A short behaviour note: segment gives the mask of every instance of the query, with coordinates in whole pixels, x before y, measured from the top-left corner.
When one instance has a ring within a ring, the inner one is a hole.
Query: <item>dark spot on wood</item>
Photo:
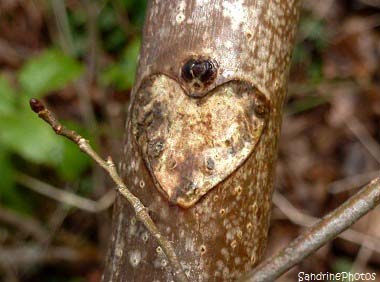
[[[177,165],[177,164],[176,160],[173,159],[169,161],[169,167],[170,169],[174,169]]]
[[[257,117],[262,118],[266,117],[269,111],[269,107],[268,102],[264,95],[260,93],[261,94],[255,95],[253,103],[253,110]]]
[[[206,162],[206,166],[208,170],[213,170],[215,168],[215,164],[213,159],[212,158],[208,158]]]
[[[153,140],[148,143],[148,155],[154,158],[158,158],[161,154],[164,149],[164,140],[160,139],[155,139],[157,140]]]
[[[209,84],[215,79],[217,72],[217,70],[214,63],[210,60],[206,59],[197,59],[191,58],[193,59],[188,60],[183,66],[181,71],[182,77],[185,81],[189,82],[194,80],[196,79],[203,83]]]
[[[193,84],[193,87],[196,88],[201,88],[201,85],[200,84],[196,82],[196,83]]]
[[[194,57],[187,60],[183,65],[181,69],[181,76],[184,81],[188,83],[189,91],[187,95],[191,97],[198,98],[205,96],[207,93],[207,87],[215,81],[218,71],[216,62],[208,58],[200,57]]]

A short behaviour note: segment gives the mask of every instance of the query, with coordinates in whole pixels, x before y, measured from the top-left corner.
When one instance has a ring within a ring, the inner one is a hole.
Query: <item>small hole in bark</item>
[[[268,103],[264,95],[260,94],[261,95],[256,95],[255,99],[254,97],[254,102],[253,109],[257,117],[262,118],[266,117],[269,111],[268,107]]]
[[[203,244],[200,248],[200,251],[201,255],[205,254],[206,252],[206,248]]]
[[[235,186],[234,193],[236,195],[240,195],[242,191],[242,187],[241,186],[237,186],[236,188]]]
[[[161,265],[162,267],[166,267],[168,265],[168,261],[166,259],[162,259],[161,261]]]
[[[206,168],[210,171],[214,170],[215,166],[214,160],[211,158],[207,158],[206,164]]]
[[[201,83],[208,84],[212,83],[215,79],[217,74],[217,69],[216,65],[212,60],[203,58],[192,58],[185,62],[181,70],[181,75],[184,80],[188,82],[195,80],[199,80]],[[201,84],[194,84],[193,87],[201,87]]]
[[[148,241],[149,237],[148,233],[146,232],[145,231],[142,235],[142,238],[143,242],[147,243],[146,242]]]
[[[185,187],[187,188],[185,189],[189,192],[188,193],[194,194],[192,193],[198,194],[200,192],[197,186],[194,182],[190,181],[188,181]]]
[[[134,251],[132,251],[130,255],[130,263],[133,267],[137,267],[139,264],[141,260],[141,255],[140,251],[136,250]]]
[[[226,212],[225,209],[220,209],[220,212],[219,210],[220,215],[224,216]]]
[[[170,160],[169,161],[169,168],[170,170],[174,169],[177,165],[177,164],[176,160],[172,159]]]
[[[164,149],[164,145],[165,145],[163,140],[157,140],[149,142],[148,147],[148,154],[152,157],[156,158],[159,157]]]

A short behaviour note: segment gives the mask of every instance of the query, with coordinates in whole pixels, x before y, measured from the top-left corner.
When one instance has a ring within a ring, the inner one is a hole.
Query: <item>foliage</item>
[[[30,97],[36,97],[38,98],[49,92],[63,88],[69,82],[79,77],[82,72],[83,68],[80,64],[73,59],[64,55],[62,52],[54,49],[48,49],[38,56],[30,59],[24,65],[19,74],[19,81],[25,94]]]
[[[67,180],[77,179],[90,164],[89,159],[72,144],[61,138],[57,138],[52,130],[38,119],[30,110],[28,103],[29,97],[45,97],[49,92],[59,90],[80,76],[83,68],[80,63],[58,51],[54,49],[47,49],[40,54],[28,60],[19,71],[19,81],[21,90],[11,86],[10,82],[4,77],[0,75],[0,157],[1,161],[0,174],[0,200],[11,205],[15,203],[14,199],[22,199],[22,197],[16,197],[14,188],[15,184],[13,177],[17,168],[11,157],[17,155],[27,162],[53,167],[58,175]],[[81,126],[75,125],[76,129]]]
[[[12,78],[0,72],[0,180],[0,202],[12,208],[25,211],[32,206],[31,200],[21,196],[16,181],[17,172],[29,166],[33,167],[40,166],[42,170],[48,168],[62,181],[77,181],[81,178],[81,185],[87,193],[91,192],[91,181],[82,175],[89,167],[91,163],[88,157],[81,153],[76,146],[63,138],[57,138],[52,130],[44,123],[39,120],[29,109],[28,100],[32,97],[43,98],[52,94],[57,95],[68,86],[84,75],[84,58],[87,52],[88,26],[88,11],[83,5],[79,5],[67,10],[68,21],[73,43],[75,57],[68,56],[55,46],[44,48],[25,60]],[[138,54],[140,46],[140,35],[146,7],[146,1],[136,0],[117,0],[105,2],[97,17],[96,27],[99,37],[100,49],[112,55],[115,59],[100,69],[99,77],[103,86],[111,86],[121,91],[131,89],[134,80]],[[87,133],[78,122],[71,120],[62,122],[83,135],[89,137]],[[124,17],[129,25],[123,27],[119,22]]]
[[[120,60],[116,64],[112,65],[104,71],[102,76],[102,80],[105,85],[113,85],[119,90],[131,89],[135,76],[135,71],[137,67],[137,57],[139,52],[140,46],[140,39],[135,39],[126,47],[122,55]]]

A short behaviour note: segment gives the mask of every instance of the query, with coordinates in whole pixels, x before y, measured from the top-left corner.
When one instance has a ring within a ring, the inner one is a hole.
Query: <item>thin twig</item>
[[[345,121],[345,123],[348,128],[356,137],[360,142],[368,151],[379,164],[380,162],[380,148],[378,143],[377,142],[371,135],[363,124],[354,116],[352,116],[352,117]]]
[[[98,3],[95,1],[87,0],[83,0],[85,9],[87,12],[87,31],[88,35],[87,44],[87,52],[88,54],[86,59],[87,63],[86,72],[87,70],[87,82],[89,86],[97,80],[98,71],[99,43],[97,26],[98,16]]]
[[[18,173],[16,179],[18,183],[38,193],[48,197],[57,201],[68,205],[88,212],[94,213],[98,213],[103,211],[109,208],[113,203],[115,198],[115,194],[112,190],[103,195],[99,200],[95,201],[82,197],[70,192],[63,190],[57,188],[51,185],[34,178],[23,173]]]
[[[364,270],[374,251],[370,249],[365,246],[362,245],[359,250],[357,254],[354,262],[351,268],[350,272],[354,273],[359,272],[364,272]],[[373,223],[374,217],[374,213],[372,213],[367,216],[365,224],[366,224],[366,229],[367,233],[371,231],[372,221]],[[366,239],[362,239],[363,241]]]
[[[344,122],[348,128],[379,164],[380,164],[380,150],[378,142],[373,138],[366,128],[355,116],[350,116],[352,117],[348,119]],[[356,175],[346,178],[332,182],[329,186],[329,193],[335,194],[349,190],[360,186],[379,175],[379,171],[374,171]]]
[[[242,281],[253,281],[258,282],[273,281],[292,267],[298,263],[342,232],[380,203],[380,177],[371,182],[356,194],[332,212],[319,221],[307,230],[276,255],[267,259],[252,271],[245,276]]]
[[[51,3],[54,16],[58,31],[59,36],[60,44],[63,48],[66,51],[73,55],[74,51],[74,45],[73,38],[71,33],[67,15],[65,4],[65,2],[60,0],[52,0]]]
[[[380,7],[380,1],[378,0],[359,0],[359,2],[363,2],[362,3],[373,7],[378,8]]]
[[[365,269],[374,252],[372,251],[374,250],[369,249],[364,246],[361,246],[360,250],[358,251],[357,255],[350,272],[354,273],[361,272],[365,272]]]
[[[319,219],[312,216],[306,214],[301,211],[293,206],[284,196],[277,192],[275,192],[273,196],[273,202],[286,217],[295,224],[305,227],[310,227],[317,222]],[[338,237],[349,242],[359,245],[371,250],[380,254],[380,239],[352,229],[348,229],[339,234]]]
[[[355,175],[345,178],[337,180],[333,182],[328,185],[328,189],[329,193],[334,194],[336,194],[360,187],[367,183],[372,179],[373,179],[377,176],[380,175],[380,171],[376,169],[376,171],[367,172],[360,174]]]
[[[44,263],[70,262],[72,263],[94,261],[99,261],[99,256],[94,251],[96,250],[89,250],[85,249],[79,250],[69,247],[52,247],[45,251],[40,246],[36,245],[25,245],[27,246],[7,247],[0,247],[0,265],[8,266],[12,266],[16,268],[22,268],[29,267],[32,265]]]
[[[75,46],[72,33],[69,25],[67,12],[65,2],[61,0],[53,0],[51,1],[53,13],[59,36],[59,44],[63,51],[68,55],[75,58]],[[94,129],[96,128],[96,120],[94,111],[91,105],[91,98],[88,94],[88,90],[89,86],[83,78],[74,82],[74,86],[79,98],[79,105],[81,109],[86,125],[91,131],[94,135],[96,132]]]
[[[127,199],[134,209],[137,217],[145,226],[148,230],[156,239],[173,267],[173,276],[179,281],[189,281],[183,271],[179,261],[176,255],[173,247],[169,241],[163,236],[161,234],[151,218],[150,217],[146,208],[137,197],[132,194],[123,182],[121,178],[118,174],[115,165],[110,157],[105,161],[93,150],[88,141],[74,131],[65,128],[43,104],[38,99],[31,99],[30,102],[31,109],[42,119],[49,124],[56,133],[65,137],[77,144],[80,149],[89,156],[108,173],[115,183],[116,183],[118,191]]]

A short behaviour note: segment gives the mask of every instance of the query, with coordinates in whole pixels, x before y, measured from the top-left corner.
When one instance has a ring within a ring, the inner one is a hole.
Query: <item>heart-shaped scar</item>
[[[235,171],[250,155],[259,141],[265,127],[269,111],[269,100],[254,87],[245,81],[231,81],[223,84],[208,92],[205,96],[196,98],[187,95],[178,82],[165,75],[155,75],[146,80],[141,86],[134,101],[132,115],[133,133],[157,188],[172,202],[186,208],[192,206],[205,194]]]

